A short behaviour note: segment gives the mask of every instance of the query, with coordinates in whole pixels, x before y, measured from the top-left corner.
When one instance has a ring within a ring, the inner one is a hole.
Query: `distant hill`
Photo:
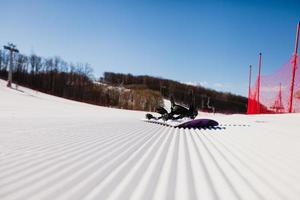
[[[33,54],[29,56],[21,54],[17,54],[13,58],[14,67],[13,72],[13,82],[18,84],[24,86],[50,94],[78,101],[104,106],[135,110],[154,111],[156,107],[163,104],[163,98],[169,99],[172,95],[176,102],[188,105],[192,102],[200,109],[206,111],[228,113],[246,113],[247,98],[240,96],[217,91],[199,86],[194,86],[181,83],[177,81],[162,78],[147,76],[134,76],[130,74],[125,74],[109,72],[105,72],[99,81],[95,81],[93,74],[93,70],[88,64],[76,63],[78,64],[68,63],[59,57],[49,58],[44,58]],[[9,63],[9,56],[7,52],[0,50],[0,78],[7,80]]]
[[[172,95],[176,101],[180,103],[188,105],[192,102],[200,109],[206,111],[213,111],[213,108],[216,112],[229,113],[246,113],[247,103],[247,98],[229,93],[216,91],[212,89],[207,88],[200,86],[194,86],[167,79],[143,75],[144,76],[135,76],[131,74],[126,74],[110,72],[105,72],[103,76],[99,81],[112,85],[121,85],[126,88],[137,89],[148,89],[160,92],[161,95],[165,98],[170,98]]]
[[[79,63],[75,64],[66,62],[59,57],[49,58],[43,58],[36,55],[30,55],[16,54],[13,59],[14,66],[13,73],[13,83],[49,94],[65,98],[87,103],[103,106],[111,107],[134,110],[155,111],[156,107],[163,104],[163,99],[159,92],[146,88],[126,88],[109,84],[105,84],[95,81],[92,68],[87,64],[83,64]],[[0,50],[0,78],[7,80],[9,64],[9,57],[8,53]]]

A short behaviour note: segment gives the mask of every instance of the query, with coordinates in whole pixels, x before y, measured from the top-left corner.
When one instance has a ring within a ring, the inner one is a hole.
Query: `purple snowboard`
[[[189,121],[178,125],[175,127],[182,128],[205,128],[214,127],[219,125],[218,122],[215,121],[210,119],[197,119],[195,120]]]

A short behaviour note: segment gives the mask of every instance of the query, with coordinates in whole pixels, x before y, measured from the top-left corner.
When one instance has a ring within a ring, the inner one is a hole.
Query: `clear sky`
[[[248,74],[249,63],[257,67],[258,53],[263,52],[263,66],[262,73],[266,74],[286,63],[293,52],[294,46],[296,26],[300,18],[300,0],[270,1],[265,0],[237,1],[215,1],[161,0],[101,1],[83,0],[79,1],[53,0],[0,0],[0,46],[13,41],[22,53],[27,54],[35,53],[44,57],[59,56],[69,62],[76,62],[89,63],[94,68],[95,76],[99,77],[105,71],[121,72],[139,75],[147,74],[176,80],[184,82],[200,83],[207,87],[222,91],[226,91],[247,96]]]

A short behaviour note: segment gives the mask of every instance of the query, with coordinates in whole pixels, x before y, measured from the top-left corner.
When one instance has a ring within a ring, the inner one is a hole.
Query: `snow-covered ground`
[[[300,114],[282,115],[263,115],[257,116],[208,114],[202,113],[197,117],[213,118],[221,123],[221,129],[211,130],[193,130],[173,128],[142,122],[145,113],[108,108],[85,104],[51,96],[20,87],[16,90],[7,88],[4,81],[0,81],[0,199],[35,199],[39,200],[46,199],[123,199],[203,199],[207,200],[212,199],[300,199]]]

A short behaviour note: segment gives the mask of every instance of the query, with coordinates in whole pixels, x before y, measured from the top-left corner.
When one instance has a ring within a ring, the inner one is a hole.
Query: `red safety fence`
[[[251,65],[250,68],[249,84],[248,105],[247,114],[274,113],[285,113],[300,112],[300,75],[298,51],[298,47],[300,27],[300,21],[297,25],[295,48],[294,54],[290,60],[284,65],[272,74],[268,75],[261,75],[261,53],[259,59],[258,75],[256,80],[254,86],[251,86]]]
[[[248,108],[247,113],[250,114],[273,113],[279,113],[300,112],[300,72],[299,57],[296,53],[288,62],[279,69],[273,73],[268,75],[260,75],[260,71],[253,86],[249,87]]]

